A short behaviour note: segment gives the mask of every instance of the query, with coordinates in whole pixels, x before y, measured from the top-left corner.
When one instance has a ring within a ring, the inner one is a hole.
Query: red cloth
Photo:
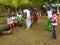
[[[9,26],[11,31],[14,27],[14,23],[11,23]]]
[[[34,22],[37,22],[38,20],[38,15],[36,14],[34,14],[33,19]]]
[[[53,26],[57,26],[57,15],[55,13],[52,17],[52,24]]]

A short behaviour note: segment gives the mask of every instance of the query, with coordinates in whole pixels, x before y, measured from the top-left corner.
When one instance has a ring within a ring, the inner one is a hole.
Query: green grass
[[[0,16],[0,22],[2,22],[7,18],[5,16]]]

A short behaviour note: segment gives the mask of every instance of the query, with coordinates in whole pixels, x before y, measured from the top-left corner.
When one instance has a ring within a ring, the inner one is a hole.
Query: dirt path
[[[12,35],[1,35],[0,38],[0,45],[60,45],[60,28],[59,30],[60,23],[59,25],[57,28],[57,35],[58,33],[56,41],[51,38],[51,32],[47,31],[46,30],[46,20],[47,20],[45,16],[43,16],[39,18],[38,24],[33,24],[31,28],[29,30],[25,30],[25,26],[16,28],[13,33]],[[58,21],[60,22],[60,20]],[[59,19],[59,18],[58,17],[58,19]]]

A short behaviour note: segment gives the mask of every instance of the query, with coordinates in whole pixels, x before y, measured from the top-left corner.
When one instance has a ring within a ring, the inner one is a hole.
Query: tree
[[[27,3],[28,3],[28,0],[0,0],[0,5],[2,5],[4,9],[5,8],[15,9],[19,9],[17,8],[20,7],[22,4]]]

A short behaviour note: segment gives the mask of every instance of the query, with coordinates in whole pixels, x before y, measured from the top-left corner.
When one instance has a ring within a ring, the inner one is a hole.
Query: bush
[[[28,4],[22,4],[20,7],[22,10],[26,8],[31,8],[32,10],[32,5]]]

